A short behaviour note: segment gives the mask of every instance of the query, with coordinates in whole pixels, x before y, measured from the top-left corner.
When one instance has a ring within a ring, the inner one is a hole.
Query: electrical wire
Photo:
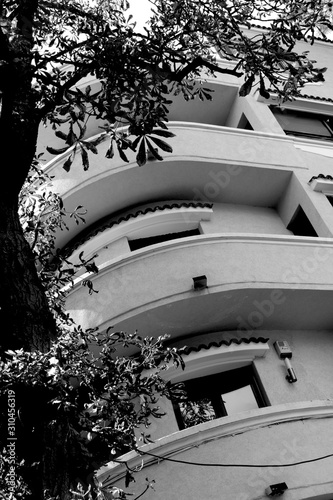
[[[328,458],[333,457],[333,453],[323,456],[312,459],[291,463],[283,464],[230,464],[208,463],[203,463],[174,459],[166,457],[162,457],[149,452],[147,452],[140,450],[136,450],[141,454],[150,456],[162,461],[163,460],[188,465],[198,466],[205,467],[228,467],[251,468],[272,468],[291,467],[313,462],[320,461]]]

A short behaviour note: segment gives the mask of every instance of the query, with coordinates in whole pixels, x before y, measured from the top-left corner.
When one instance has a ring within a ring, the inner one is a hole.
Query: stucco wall
[[[272,348],[264,359],[259,359],[255,361],[256,367],[271,404],[272,405],[284,403],[320,399],[324,400],[329,399],[333,400],[333,365],[332,361],[333,343],[333,333],[322,331],[285,331],[275,332],[267,332]],[[279,359],[272,344],[277,340],[286,340],[289,344],[293,352],[292,365],[296,373],[298,379],[296,383],[290,384],[285,380],[286,370],[284,362]]]
[[[214,203],[211,215],[203,213],[196,216],[194,208],[192,213],[182,213],[176,208],[172,210],[163,210],[154,212],[154,221],[151,220],[151,211],[139,216],[120,223],[96,233],[103,241],[102,247],[94,235],[82,240],[82,245],[76,248],[76,259],[78,252],[84,251],[85,258],[89,258],[94,254],[98,254],[94,262],[99,266],[109,261],[131,253],[127,239],[151,236],[155,234],[165,234],[197,228],[204,234],[224,233],[273,234],[290,234],[275,209],[260,207],[254,207],[247,205],[224,204]],[[141,213],[157,205],[161,206],[165,205],[170,206],[174,203],[180,204],[182,200],[173,200],[139,206]],[[113,220],[117,220],[128,213],[134,213],[139,209],[133,209],[117,215]],[[166,215],[171,217],[168,225],[162,224]],[[212,220],[204,220],[209,216]],[[94,248],[94,238],[97,243]],[[135,223],[139,229],[135,230]],[[119,234],[124,235],[119,238]]]
[[[333,343],[333,333],[326,331],[254,331],[247,333],[243,331],[241,335],[236,332],[219,332],[188,337],[173,343],[174,346],[184,346],[191,347],[229,339],[243,337],[248,338],[252,336],[269,338],[270,349],[264,357],[255,359],[254,364],[264,391],[270,406],[316,400],[333,400],[333,365],[332,361]],[[165,397],[159,401],[159,407],[167,415],[160,420],[154,420],[148,431],[154,440],[179,431],[172,405]],[[284,362],[278,356],[273,345],[276,340],[286,340],[292,349],[293,355],[291,362],[297,377],[297,382],[292,384],[285,379],[287,372]],[[218,420],[223,424],[223,418]]]
[[[277,236],[265,239],[261,236],[226,237],[202,235],[160,244],[159,248],[148,247],[116,262],[112,262],[92,278],[95,287],[101,293],[90,296],[79,283],[67,298],[67,306],[69,311],[77,321],[85,327],[100,326],[116,318],[128,313],[133,317],[139,312],[151,310],[162,304],[169,304],[183,300],[194,299],[192,277],[205,274],[208,279],[209,287],[207,291],[208,298],[225,290],[254,289],[277,288],[297,285],[297,289],[315,288],[319,290],[324,288],[331,289],[333,280],[331,268],[327,264],[332,252],[331,246],[324,242],[319,248],[311,241],[317,238],[306,239],[284,236]],[[233,307],[235,316],[240,313],[240,309]],[[245,293],[243,301],[249,294]],[[304,266],[298,271],[300,265]]]
[[[325,457],[332,453],[333,441],[332,414],[302,415],[302,409],[297,417],[288,412],[288,408],[302,408],[302,402],[323,399],[323,405],[333,400],[333,365],[331,359],[333,344],[333,333],[325,331],[268,331],[259,334],[268,336],[271,349],[264,358],[255,360],[255,366],[272,405],[286,411],[286,416],[275,423],[261,422],[244,428],[241,432],[223,431],[223,427],[230,424],[231,417],[226,417],[192,428],[192,438],[179,445],[177,453],[167,453],[167,443],[175,442],[191,430],[178,431],[170,404],[161,400],[161,409],[169,413],[160,421],[156,421],[149,430],[156,442],[145,450],[159,456],[166,456],[172,459],[203,464],[275,464],[281,466],[276,468],[199,466],[165,461],[151,462],[136,477],[134,491],[139,492],[144,486],[144,477],[154,481],[154,491],[148,490],[146,498],[157,500],[200,500],[204,498],[217,500],[265,500],[265,490],[269,485],[284,482],[289,486],[283,496],[284,500],[330,500],[333,495],[333,481],[332,477],[333,457],[288,467],[282,465]],[[278,357],[273,346],[274,340],[287,340],[293,351],[292,362],[299,380],[294,384],[289,384],[285,379],[285,365]],[[231,338],[234,332],[223,332],[186,338],[186,345],[197,345],[203,341],[210,342],[224,337]],[[209,438],[209,428],[213,425],[218,426],[220,433],[216,432]],[[162,429],[171,435],[162,439]],[[123,486],[119,475],[116,484]],[[264,413],[266,409],[259,409],[256,414]],[[207,438],[200,436],[205,430]]]
[[[211,221],[205,221],[201,223],[204,234],[215,233],[230,233],[275,234],[292,234],[286,228],[284,224],[275,209],[262,207],[256,207],[247,205],[221,204],[215,203],[213,209],[214,216]]]
[[[145,477],[155,481],[153,491],[149,489],[145,496],[146,500],[200,500],[204,499],[217,500],[266,500],[265,490],[269,485],[286,482],[288,489],[283,495],[283,500],[299,500],[307,498],[332,498],[330,497],[318,497],[333,492],[333,482],[331,473],[333,465],[333,458],[292,467],[283,467],[286,464],[319,457],[332,453],[333,441],[332,418],[324,419],[300,420],[249,429],[242,433],[214,439],[194,446],[187,445],[184,450],[170,456],[170,458],[202,464],[276,464],[282,467],[271,468],[250,468],[199,466],[161,461],[157,464],[146,467],[139,474],[135,474],[136,482],[134,486],[125,490],[140,492],[144,489]],[[159,455],[158,447],[154,447],[153,453]],[[123,487],[122,481],[118,480],[116,484]]]
[[[305,85],[301,91],[304,96],[304,94],[321,97],[333,98],[333,69],[332,65],[333,45],[331,41],[327,42],[322,42],[317,40],[314,44],[307,43],[304,41],[297,42],[295,50],[300,53],[307,51],[309,52],[309,59],[315,62],[316,67],[321,68],[327,67],[327,71],[324,73],[325,79],[325,83],[309,84]],[[255,36],[256,31],[260,32],[260,30],[253,29],[243,31],[248,35]]]

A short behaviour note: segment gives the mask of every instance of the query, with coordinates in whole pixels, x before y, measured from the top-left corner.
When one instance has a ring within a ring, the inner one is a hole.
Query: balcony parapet
[[[298,324],[298,328],[313,328],[315,318],[322,329],[332,329],[331,295],[333,291],[333,272],[329,264],[333,254],[333,240],[328,238],[318,238],[278,235],[217,233],[200,235],[164,242],[127,253],[101,264],[97,275],[83,274],[68,291],[66,306],[70,314],[85,328],[99,326],[102,330],[110,325],[120,325],[121,329],[143,328],[146,334],[153,334],[151,330],[161,328],[169,317],[168,327],[177,335],[195,331],[201,321],[205,321],[206,328],[220,328],[218,321],[224,321],[230,330],[240,324],[240,318],[251,318],[257,327],[265,323],[266,327],[279,328]],[[192,278],[199,275],[207,275],[208,287],[198,292],[193,291]],[[94,288],[101,293],[89,295],[82,285],[85,279],[91,280]],[[149,321],[141,325],[139,317],[151,313]],[[168,310],[172,305],[174,318],[171,328]],[[131,319],[135,320],[135,326],[122,323]],[[304,309],[305,294],[308,306]]]
[[[157,462],[156,457],[150,456],[149,453],[162,458],[172,456],[204,443],[225,437],[278,424],[313,419],[320,419],[333,418],[333,400],[318,400],[283,404],[247,411],[231,417],[227,416],[188,428],[159,439],[154,443],[140,447],[141,454],[130,452],[118,459],[126,464],[131,469],[142,468],[142,465],[147,466]],[[120,463],[111,461],[104,467],[100,469],[97,476],[98,480],[106,486],[123,478],[127,469]]]
[[[74,281],[74,286],[68,289],[69,293],[73,293],[76,288],[80,287],[83,281],[88,278],[97,281],[102,275],[115,269],[141,260],[147,258],[178,249],[185,249],[196,246],[214,244],[235,244],[268,245],[292,247],[311,248],[315,251],[314,259],[317,255],[318,262],[325,261],[333,254],[333,238],[318,238],[288,235],[247,234],[249,233],[236,234],[224,233],[216,233],[214,234],[205,234],[174,240],[167,241],[146,247],[108,261],[100,265],[98,275],[92,276],[91,273],[86,273]],[[324,250],[325,254],[320,255],[320,249]]]
[[[163,156],[171,160],[181,154],[181,148],[185,154],[189,152],[187,146],[181,135],[187,131],[192,134],[197,132],[201,136],[201,141],[197,142],[196,139],[189,139],[188,144],[192,149],[193,143],[203,152],[208,152],[208,156],[214,158],[210,145],[206,146],[205,143],[209,141],[209,136],[220,135],[227,136],[226,144],[222,143],[224,147],[231,143],[226,152],[231,152],[235,150],[234,146],[236,143],[237,158],[243,149],[242,143],[245,139],[247,148],[255,141],[261,140],[265,142],[254,147],[257,153],[262,153],[262,162],[271,163],[277,165],[292,166],[296,168],[304,168],[301,163],[297,161],[297,152],[284,162],[279,147],[275,153],[273,147],[268,146],[273,142],[276,144],[283,143],[289,150],[288,146],[293,147],[295,138],[282,134],[268,132],[249,130],[219,125],[206,124],[195,122],[170,121],[168,124],[169,131],[175,131],[176,135],[170,142],[174,149],[173,153],[164,153]],[[72,148],[69,148],[68,152],[63,153],[47,163],[45,169],[48,174],[52,175],[59,165],[62,165],[66,159],[72,152]],[[127,164],[120,160],[112,159],[114,167],[118,163],[129,166],[133,165],[137,166],[135,159],[135,154],[128,153],[129,163]],[[109,137],[105,135],[105,138],[99,146],[101,155],[105,152],[109,145]],[[245,153],[244,160],[250,163],[253,155],[248,156],[248,151]],[[91,163],[101,163],[99,156],[91,158]],[[86,140],[95,140],[103,134],[97,134]],[[79,159],[74,161],[71,171],[74,170],[76,163],[80,163]],[[86,172],[85,176],[89,176],[91,169]],[[264,150],[270,158],[268,162]],[[206,140],[202,140],[203,132]],[[84,177],[80,168],[81,178]],[[224,158],[223,154],[217,158]],[[106,161],[107,165],[110,165],[110,161]],[[224,151],[219,146],[218,150]],[[179,136],[180,140],[176,140]],[[236,141],[234,145],[232,141]],[[260,161],[260,157],[256,158]],[[105,163],[104,158],[102,163]]]

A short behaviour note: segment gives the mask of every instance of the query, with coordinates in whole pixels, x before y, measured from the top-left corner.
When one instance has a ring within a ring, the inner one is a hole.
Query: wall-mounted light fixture
[[[202,289],[207,288],[207,277],[204,275],[201,276],[193,277],[193,287],[195,291],[204,290]]]
[[[297,379],[295,372],[291,364],[290,360],[292,357],[292,353],[291,349],[289,345],[286,341],[277,341],[273,344],[281,360],[282,359],[283,360],[285,364],[287,369],[287,373],[286,378],[287,379],[289,383],[294,383],[298,380]]]
[[[271,497],[278,496],[282,495],[288,488],[287,484],[284,481],[283,483],[279,483],[272,485],[271,485],[267,488],[265,490],[266,495]]]

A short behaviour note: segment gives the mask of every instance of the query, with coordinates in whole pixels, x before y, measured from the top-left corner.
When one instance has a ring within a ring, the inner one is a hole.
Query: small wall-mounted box
[[[284,481],[283,483],[273,484],[275,485],[270,485],[265,491],[266,495],[271,497],[274,496],[278,496],[283,495],[283,494],[288,488],[287,484]]]
[[[282,359],[289,358],[289,359],[292,358],[292,353],[291,349],[289,345],[286,341],[276,341],[274,344],[274,346],[281,360]]]
[[[204,289],[207,288],[207,277],[204,275],[201,276],[193,277],[193,288],[195,291],[199,291]]]

